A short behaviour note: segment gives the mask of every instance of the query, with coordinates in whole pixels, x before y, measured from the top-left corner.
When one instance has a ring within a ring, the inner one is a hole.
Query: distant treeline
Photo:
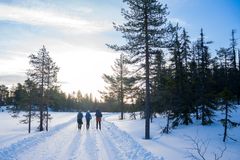
[[[72,112],[79,111],[87,111],[89,110],[93,112],[97,109],[99,109],[104,112],[117,112],[121,111],[119,105],[115,102],[103,102],[94,98],[93,98],[92,94],[88,94],[82,95],[81,91],[74,92],[70,94],[67,94],[60,90],[59,87],[54,87],[56,88],[51,89],[48,94],[50,98],[49,97],[49,102],[48,106],[49,110],[56,111]],[[23,111],[28,111],[29,109],[27,102],[28,100],[27,87],[26,83],[22,84],[18,83],[16,87],[12,87],[11,89],[4,85],[0,85],[0,106],[10,106],[12,107],[8,108],[14,112]],[[40,98],[38,94],[36,94],[36,96],[30,98],[34,99],[33,103],[32,104],[32,109],[34,110],[34,106],[38,106],[40,102]],[[125,105],[130,107],[126,107],[128,111],[132,111],[131,105]],[[36,87],[36,91],[38,90]]]

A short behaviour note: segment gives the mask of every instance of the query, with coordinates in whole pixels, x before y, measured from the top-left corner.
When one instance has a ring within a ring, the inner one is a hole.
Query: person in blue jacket
[[[90,121],[92,118],[91,113],[90,115],[90,111],[87,111],[85,116],[86,120],[86,125],[87,131],[89,129],[90,125]]]
[[[83,117],[83,115],[79,110],[77,117],[78,129],[82,130],[81,129],[83,123],[82,119]]]

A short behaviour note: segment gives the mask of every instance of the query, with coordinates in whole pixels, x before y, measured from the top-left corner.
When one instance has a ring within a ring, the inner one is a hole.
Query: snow
[[[167,160],[177,160],[189,159],[190,153],[191,152],[190,148],[193,148],[192,141],[189,139],[192,138],[208,144],[207,152],[206,155],[207,159],[212,160],[214,159],[214,153],[219,154],[220,150],[223,150],[226,143],[222,142],[223,136],[223,127],[219,121],[223,116],[219,111],[214,118],[215,123],[209,126],[202,126],[199,121],[195,121],[194,124],[187,126],[183,125],[176,128],[169,134],[161,134],[162,129],[166,123],[166,118],[161,116],[155,119],[153,119],[153,123],[151,123],[151,140],[144,140],[144,128],[145,120],[140,120],[139,118],[136,120],[129,120],[127,115],[125,120],[120,121],[118,115],[113,115],[105,119],[115,124],[119,128],[127,133],[136,141],[141,145],[148,151],[158,156],[162,156]],[[240,126],[235,128],[231,128],[228,132],[231,138],[237,140],[237,142],[229,139],[226,144],[227,149],[224,153],[223,160],[240,160]],[[240,123],[240,106],[238,106],[238,110],[232,113],[232,119]],[[192,151],[195,155],[197,153]]]
[[[76,118],[77,113],[51,113],[54,118],[50,123],[50,127],[48,132],[38,132],[34,131],[30,134],[27,134],[27,126],[22,124],[16,125],[18,121],[17,119],[13,119],[4,111],[0,116],[4,118],[5,125],[0,126],[1,135],[0,140],[0,160],[50,160],[75,160],[79,159],[84,160],[123,160],[127,159],[134,160],[161,160],[161,157],[158,157],[147,151],[130,136],[126,132],[122,131],[112,123],[103,120],[102,130],[95,130],[95,119],[92,120],[90,129],[86,131],[85,125],[81,131],[77,129]],[[34,128],[36,128],[37,124],[33,122]],[[12,137],[9,137],[9,133],[11,133]]]
[[[144,125],[145,121],[140,119],[138,115],[137,120],[129,120],[129,114],[125,114],[126,120],[119,120],[119,113],[105,113],[103,117],[102,130],[95,130],[95,119],[91,119],[90,129],[86,131],[85,122],[82,130],[77,130],[76,117],[77,113],[54,112],[50,112],[53,118],[50,122],[48,132],[36,132],[37,120],[33,121],[32,133],[28,134],[27,125],[19,124],[19,119],[13,118],[5,111],[0,113],[1,120],[0,131],[0,160],[75,160],[177,160],[191,159],[188,157],[192,147],[192,141],[189,140],[189,137],[196,138],[208,144],[208,147],[206,155],[207,159],[212,160],[215,153],[219,153],[219,148],[224,149],[224,143],[222,142],[223,134],[223,128],[218,120],[223,116],[219,111],[214,118],[215,124],[208,126],[202,126],[199,121],[195,121],[194,124],[187,126],[182,125],[171,131],[171,134],[160,134],[166,122],[166,118],[162,116],[155,118],[151,124],[151,140],[144,140]],[[229,139],[226,143],[227,150],[224,153],[223,160],[240,160],[240,127],[230,129],[229,133],[231,137],[238,141],[234,141]],[[231,115],[235,121],[240,122],[240,108]]]

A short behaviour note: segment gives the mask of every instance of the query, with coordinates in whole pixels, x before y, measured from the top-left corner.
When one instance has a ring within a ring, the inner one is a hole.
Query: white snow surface
[[[237,141],[228,139],[226,143],[222,143],[223,133],[223,127],[219,121],[223,116],[221,112],[217,112],[214,118],[214,124],[207,126],[202,126],[200,121],[194,121],[194,123],[188,126],[182,125],[171,131],[171,134],[161,134],[162,129],[166,123],[166,119],[163,115],[153,119],[153,123],[151,123],[151,140],[144,140],[144,129],[145,121],[137,117],[137,120],[129,120],[129,114],[125,114],[125,120],[119,120],[119,113],[105,113],[103,117],[102,130],[95,130],[95,117],[91,121],[91,127],[86,131],[84,119],[84,125],[81,131],[77,129],[76,117],[78,113],[50,112],[53,118],[49,124],[49,131],[37,132],[36,129],[38,123],[36,119],[32,124],[32,133],[28,134],[27,125],[19,124],[19,118],[12,118],[5,109],[4,112],[0,112],[0,160],[179,160],[192,159],[188,157],[191,152],[197,154],[190,149],[193,147],[189,137],[195,138],[208,144],[205,156],[207,160],[214,160],[214,153],[219,154],[219,149],[223,149],[225,144],[227,148],[221,160],[240,160],[240,127],[232,128],[228,130],[229,136]],[[238,109],[232,113],[232,119],[240,123],[240,105]]]
[[[110,122],[108,122],[103,119],[102,130],[95,130],[95,119],[92,120],[90,129],[86,130],[84,125],[81,131],[77,129],[76,118],[77,113],[57,113],[51,112],[53,118],[50,123],[49,131],[39,132],[36,131],[37,122],[33,123],[33,130],[31,134],[27,134],[27,125],[20,124],[18,123],[19,119],[14,119],[6,112],[1,112],[0,115],[1,119],[0,132],[0,160],[163,160],[162,156],[157,156],[148,151],[131,137],[131,136],[124,131],[120,130],[117,126]]]
[[[137,120],[129,120],[129,114],[125,114],[125,120],[119,120],[119,114],[106,117],[106,120],[114,123],[117,127],[126,132],[136,141],[141,145],[148,151],[158,156],[162,156],[166,160],[183,160],[187,159],[191,160],[190,153],[197,155],[197,153],[192,150],[193,146],[190,138],[192,138],[205,143],[207,147],[207,150],[205,156],[206,160],[214,160],[214,153],[220,155],[220,151],[223,150],[226,144],[226,150],[221,160],[240,160],[240,126],[234,128],[228,129],[228,135],[235,140],[232,140],[228,138],[226,143],[223,142],[223,133],[224,129],[221,123],[218,121],[224,117],[224,116],[221,112],[217,112],[215,116],[213,117],[214,123],[208,126],[201,126],[201,120],[197,121],[195,119],[194,123],[188,126],[184,125],[181,125],[174,129],[168,134],[162,134],[161,132],[163,128],[166,124],[166,117],[159,116],[158,118],[154,118],[150,126],[151,134],[151,140],[144,140],[144,129],[145,120],[141,120],[138,115]],[[240,123],[240,106],[237,106],[237,110],[232,112],[232,116],[230,119],[236,122]],[[199,160],[203,160],[200,157]]]

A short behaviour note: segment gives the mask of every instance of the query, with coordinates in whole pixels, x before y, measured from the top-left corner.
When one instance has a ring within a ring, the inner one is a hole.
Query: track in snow
[[[125,159],[134,160],[159,160],[160,158],[154,156],[149,152],[148,152],[128,135],[128,134],[118,129],[114,124],[104,121],[102,125],[103,126],[102,130],[95,130],[95,119],[92,120],[90,129],[86,130],[84,124],[81,131],[77,130],[76,119],[74,118],[67,122],[61,124],[53,128],[48,132],[38,133],[30,137],[22,139],[15,143],[11,144],[11,145],[0,149],[0,160],[66,160],[127,160]]]

